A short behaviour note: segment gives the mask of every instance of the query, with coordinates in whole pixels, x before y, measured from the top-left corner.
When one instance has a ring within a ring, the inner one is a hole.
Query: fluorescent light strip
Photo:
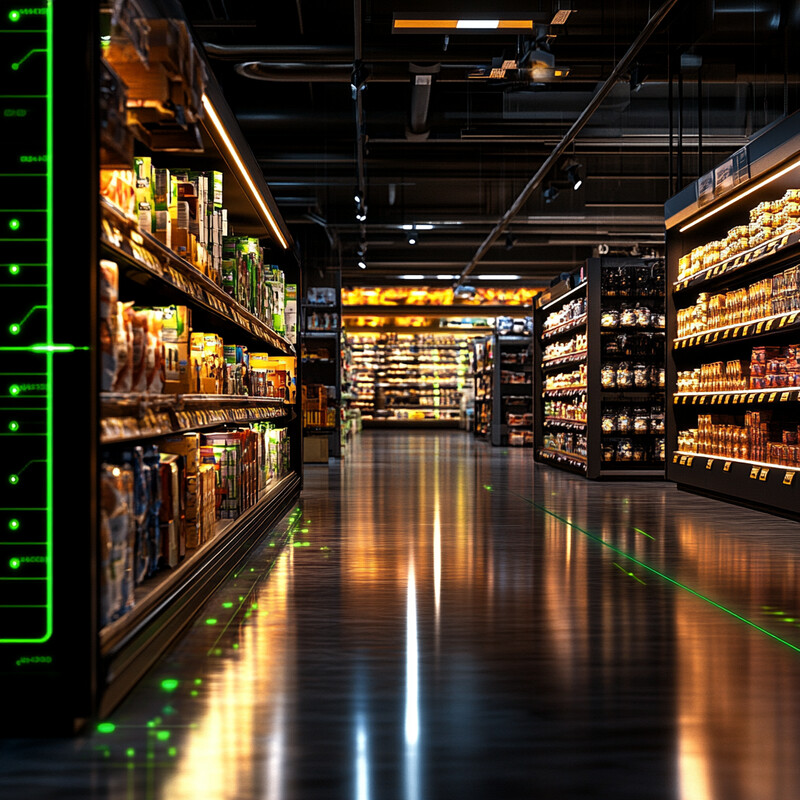
[[[481,275],[477,276],[477,280],[486,281],[515,281],[520,279],[521,275],[503,274],[498,274],[496,275]]]
[[[288,250],[288,244],[271,212],[267,206],[261,193],[255,185],[247,169],[243,163],[235,146],[229,136],[213,105],[205,93],[202,97],[202,103],[214,126],[245,181],[253,197],[283,249]]]
[[[425,279],[425,275],[419,274],[405,274],[401,275],[398,275],[398,279],[405,280],[421,280]]]
[[[416,30],[438,30],[442,29],[463,30],[476,30],[533,29],[533,23],[531,19],[510,20],[467,19],[469,20],[449,19],[393,19],[393,29]]]
[[[456,27],[458,29],[498,29],[501,20],[496,19],[494,20],[458,20]]]
[[[760,181],[753,186],[740,193],[733,196],[729,200],[679,229],[680,234],[715,215],[726,208],[737,202],[741,199],[757,191],[767,185],[771,183],[800,166],[800,159],[797,159],[789,165],[773,175]]]

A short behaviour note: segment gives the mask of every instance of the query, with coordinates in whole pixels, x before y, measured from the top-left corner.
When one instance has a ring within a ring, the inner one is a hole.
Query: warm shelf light
[[[407,18],[402,15],[395,15],[392,28],[393,32],[410,33],[429,33],[466,31],[464,32],[483,31],[517,32],[521,33],[533,31],[534,26],[533,19],[460,19],[456,18],[444,19],[422,19],[418,17]]]
[[[218,135],[225,145],[229,155],[235,164],[250,191],[252,198],[262,212],[271,230],[284,250],[288,250],[289,246],[278,225],[273,215],[267,206],[261,193],[256,186],[249,172],[242,161],[237,149],[228,134],[210,99],[204,94],[202,98],[203,106]]]

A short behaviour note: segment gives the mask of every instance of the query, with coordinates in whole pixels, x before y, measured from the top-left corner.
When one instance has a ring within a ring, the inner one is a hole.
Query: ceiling
[[[465,282],[496,275],[518,275],[529,285],[541,285],[608,245],[611,252],[656,249],[663,245],[663,204],[667,197],[743,145],[755,131],[800,108],[799,4],[785,0],[679,0],[630,62],[606,87],[609,94],[566,148],[562,139],[662,4],[657,0],[576,0],[565,25],[550,26],[558,0],[491,2],[492,15],[534,19],[534,31],[526,35],[498,32],[392,33],[393,14],[477,17],[488,3],[389,0],[271,0],[183,0],[186,11],[296,240],[302,262],[312,273],[341,271],[343,285],[397,284],[399,275],[423,275],[409,283],[446,286],[457,275]],[[477,77],[506,60],[546,63],[548,46],[556,68],[532,75],[530,68],[509,69],[503,78]],[[573,191],[563,166],[577,162],[584,183]],[[527,186],[559,144],[563,152],[533,186]],[[358,187],[366,197],[366,221],[356,220]],[[417,245],[407,243],[407,225],[423,225]],[[552,183],[559,196],[547,204],[541,192]],[[361,67],[355,80],[365,88],[353,91],[354,64]]]

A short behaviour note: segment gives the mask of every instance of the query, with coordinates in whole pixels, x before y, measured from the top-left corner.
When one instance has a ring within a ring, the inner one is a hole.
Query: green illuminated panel
[[[3,488],[0,512],[0,644],[30,645],[48,642],[53,632],[53,361],[56,355],[76,348],[54,342],[53,320],[53,27],[50,3],[38,3],[5,10],[0,61],[6,75],[0,102],[0,138],[5,143],[0,158],[0,174],[6,206],[12,201],[19,207],[0,208],[0,273],[4,300],[0,309],[0,429],[4,438],[4,465],[0,470],[0,484]],[[52,660],[32,651],[19,650],[16,666],[44,663]]]

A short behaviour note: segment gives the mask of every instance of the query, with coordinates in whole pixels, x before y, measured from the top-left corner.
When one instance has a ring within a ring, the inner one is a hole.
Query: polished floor
[[[450,800],[531,798],[553,800],[794,800],[800,793],[800,525],[678,491],[667,483],[591,483],[533,462],[529,450],[492,448],[457,431],[437,433],[364,433],[341,464],[307,468],[306,486],[299,504],[206,605],[191,630],[100,729],[73,741],[0,742],[0,797],[138,800]]]

